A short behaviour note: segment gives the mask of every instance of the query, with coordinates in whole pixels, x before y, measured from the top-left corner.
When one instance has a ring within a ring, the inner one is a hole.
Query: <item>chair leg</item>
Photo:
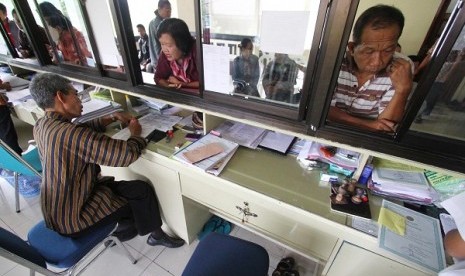
[[[15,200],[16,212],[19,213],[20,211],[20,207],[19,190],[19,176],[17,172],[14,172],[14,184],[15,196]]]
[[[133,265],[137,263],[137,261],[132,255],[129,251],[118,238],[114,237],[114,239],[112,239],[119,247],[123,249],[125,253]]]

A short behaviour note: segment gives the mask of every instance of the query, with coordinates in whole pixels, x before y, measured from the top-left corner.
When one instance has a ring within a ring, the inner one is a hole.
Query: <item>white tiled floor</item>
[[[173,276],[181,275],[184,268],[198,244],[198,240],[175,250],[157,246],[153,247],[146,245],[147,236],[143,236],[124,243],[138,261],[135,265],[131,264],[119,247],[110,248],[85,270],[81,275],[95,276],[99,275],[146,276]],[[21,203],[21,213],[16,213],[14,204],[14,189],[8,182],[0,177],[0,226],[15,233],[25,240],[29,229],[42,219],[39,197],[27,198],[20,197]],[[301,275],[316,275],[319,269],[316,263],[284,248],[268,240],[254,234],[242,228],[234,226],[231,235],[260,244],[266,249],[270,257],[269,275],[271,275],[280,259],[287,256],[293,256],[296,260],[297,268]],[[29,270],[0,256],[0,276],[14,276],[29,275]],[[27,140],[32,139],[31,127],[15,120],[16,128],[19,135],[20,144],[23,148],[27,148]]]

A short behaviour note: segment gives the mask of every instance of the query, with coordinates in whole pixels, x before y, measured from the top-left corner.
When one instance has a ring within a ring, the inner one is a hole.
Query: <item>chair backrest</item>
[[[269,256],[266,250],[261,246],[252,242],[244,240],[231,236],[212,232],[199,242],[197,247],[185,268],[182,275],[184,276],[211,275],[234,276],[238,275],[245,276],[266,276],[269,268]]]
[[[22,157],[12,150],[7,144],[0,140],[0,156],[2,156],[0,163],[0,168],[6,169],[26,175],[34,176],[35,175],[40,176],[40,173],[42,170],[37,148],[34,149],[27,153]]]

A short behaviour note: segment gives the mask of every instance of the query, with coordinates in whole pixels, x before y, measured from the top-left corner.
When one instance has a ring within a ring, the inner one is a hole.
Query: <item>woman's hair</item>
[[[39,9],[41,13],[44,18],[47,17],[49,18],[47,23],[52,27],[54,28],[59,27],[63,29],[70,30],[73,28],[70,20],[58,9],[52,4],[49,2],[41,2],[43,3],[39,4]]]
[[[58,90],[62,92],[62,93],[67,94],[71,83],[68,79],[56,74],[52,73],[43,73],[35,76],[32,80],[29,86],[30,91],[33,98],[36,102],[40,108],[45,109],[54,107],[55,100],[55,96]]]
[[[162,34],[169,34],[175,41],[176,47],[178,48],[185,54],[189,53],[195,41],[195,40],[191,35],[188,28],[187,24],[183,20],[176,18],[167,18],[162,21],[158,27],[157,32],[157,39],[161,39],[160,38]]]
[[[249,38],[243,38],[238,46],[240,47],[238,48],[245,49],[249,43],[253,45],[253,43],[251,39]]]

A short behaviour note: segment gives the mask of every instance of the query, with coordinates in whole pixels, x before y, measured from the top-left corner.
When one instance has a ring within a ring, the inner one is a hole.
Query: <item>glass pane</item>
[[[71,0],[51,0],[49,1],[38,1],[38,7],[56,47],[56,52],[53,53],[53,60],[55,63],[60,62],[70,63],[75,65],[95,67],[95,63],[81,11],[79,5],[79,1]]]
[[[418,113],[416,118],[410,129],[415,131],[437,135],[461,140],[465,140],[465,132],[463,127],[465,123],[465,32],[465,26],[457,39],[446,61],[443,65]]]
[[[0,35],[0,55],[5,55],[3,56],[11,57],[11,55],[8,48],[7,44],[4,39],[2,35]]]
[[[35,50],[32,45],[29,39],[23,26],[23,20],[20,16],[16,11],[17,10],[12,10],[12,18],[17,27],[17,35],[18,41],[16,45],[16,48],[19,54],[19,57],[23,59],[29,59],[30,62],[37,63]],[[28,1],[28,2],[34,17],[33,19],[35,23],[39,22],[38,27],[39,32],[38,36],[40,40],[39,42],[44,44],[48,48],[51,46],[44,28],[43,27],[36,9],[35,8],[35,3],[31,0]]]
[[[107,1],[86,1],[85,6],[93,32],[101,63],[103,64],[103,69],[122,73],[125,72],[124,63],[119,47],[118,41],[111,13]]]
[[[140,58],[140,68],[142,72],[144,83],[155,84],[182,90],[186,92],[197,94],[199,93],[198,86],[199,75],[197,70],[195,42],[195,24],[194,1],[184,0],[158,1],[158,5],[156,5],[157,1],[147,0],[139,1],[128,1],[133,30],[136,40],[136,45],[140,52],[137,54]],[[170,46],[169,51],[167,46],[163,53],[161,44],[158,40],[156,31],[162,20],[168,18],[176,18],[181,20],[186,23],[187,29],[182,28],[183,32],[177,27],[178,31],[175,35],[171,31],[165,32],[166,44]],[[146,36],[140,27],[139,24],[143,26]],[[150,56],[150,62],[147,62],[147,56]],[[188,51],[182,51],[179,49],[188,49]],[[156,84],[155,77],[159,80]],[[173,35],[177,37],[173,40]],[[142,37],[142,41],[138,39]]]
[[[435,0],[414,0],[410,1],[396,0],[378,6],[379,2],[374,0],[362,0],[359,4],[354,25],[346,48],[346,52],[340,69],[327,120],[330,123],[334,122],[371,131],[392,134],[396,132],[398,125],[403,118],[405,109],[414,87],[413,80],[414,65],[408,56],[418,54],[429,32],[436,14],[443,2]],[[418,6],[430,5],[428,9],[418,9]]]
[[[284,6],[280,0],[242,0],[238,1],[216,0],[201,0],[201,13],[205,90],[286,105],[298,106],[302,90],[303,83],[317,16],[319,1],[307,1],[303,0],[291,1]]]
[[[11,0],[5,0],[7,1],[2,1],[2,3],[5,7],[7,11],[4,12],[0,10],[0,18],[2,22],[4,28],[8,34],[8,38],[11,44],[16,48],[18,47],[19,40],[18,33],[18,28],[13,19],[13,17],[11,14],[14,9],[14,6]],[[3,37],[2,35],[1,49],[0,53],[6,55],[11,56],[11,54],[8,49],[7,44]]]

